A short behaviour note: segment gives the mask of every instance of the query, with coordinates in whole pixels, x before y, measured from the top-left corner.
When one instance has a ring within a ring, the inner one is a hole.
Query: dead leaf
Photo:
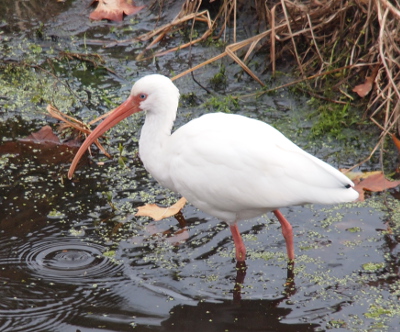
[[[391,137],[393,141],[399,152],[400,154],[400,140],[393,134],[392,133]]]
[[[363,98],[364,97],[371,91],[374,79],[371,77],[366,77],[366,79],[364,83],[356,86],[352,91],[357,93],[359,96]]]
[[[187,229],[185,228],[186,229],[182,229],[175,232],[166,239],[169,243],[175,246],[177,246],[181,244],[186,242],[189,238],[189,233]]]
[[[44,126],[38,131],[28,136],[17,141],[7,142],[0,146],[0,155],[5,154],[14,154],[22,158],[28,158],[36,161],[41,164],[45,164],[49,165],[66,163],[70,162],[72,158],[77,151],[81,143],[75,140],[65,142],[61,142],[57,136],[53,132],[50,126]]]
[[[94,2],[98,2],[96,9],[90,14],[89,18],[93,20],[100,20],[105,19],[113,21],[123,21],[123,15],[131,15],[136,13],[143,9],[145,6],[136,7],[133,0],[93,0],[91,4],[92,4],[93,6]]]
[[[183,208],[187,201],[183,196],[182,198],[173,205],[169,207],[165,208],[160,207],[155,204],[145,204],[144,206],[138,207],[138,211],[135,216],[145,216],[153,218],[156,221],[158,221],[168,217],[176,215],[179,211]]]
[[[373,192],[377,192],[396,187],[400,185],[400,181],[399,180],[395,181],[391,181],[385,178],[384,173],[379,173],[381,174],[376,174],[372,175],[365,179],[364,179],[359,183],[364,190],[372,191]]]
[[[380,64],[379,64],[377,65],[376,65],[372,73],[371,72],[371,76],[366,77],[365,82],[362,84],[355,86],[352,91],[357,93],[361,98],[365,97],[371,90],[376,77],[380,66]]]
[[[400,180],[391,181],[385,178],[384,174],[380,171],[376,171],[374,172],[362,173],[357,177],[353,178],[353,182],[355,183],[355,190],[359,192],[360,195],[358,201],[363,201],[365,197],[364,198],[365,191],[375,192],[379,192],[383,191],[387,189],[394,188],[400,185]]]
[[[60,140],[59,139],[53,132],[50,126],[44,126],[37,132],[31,134],[25,138],[20,139],[19,141],[24,142],[44,143],[48,143],[61,144]],[[76,142],[71,144],[78,146],[80,145]]]

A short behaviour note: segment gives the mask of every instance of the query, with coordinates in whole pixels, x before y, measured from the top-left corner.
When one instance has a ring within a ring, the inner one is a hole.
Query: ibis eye
[[[147,95],[145,94],[141,94],[140,93],[139,98],[143,100],[147,98]]]

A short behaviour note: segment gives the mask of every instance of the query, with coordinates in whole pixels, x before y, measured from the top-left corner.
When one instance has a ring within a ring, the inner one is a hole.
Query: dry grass
[[[201,9],[202,0],[186,0],[177,16],[168,24],[133,39],[148,42],[147,47],[138,55],[137,60],[144,60],[149,49],[154,49],[159,42],[168,35],[191,24],[191,37],[196,24],[206,24],[205,32],[199,37],[192,39],[187,43],[171,49],[154,53],[150,57],[161,56],[196,44],[209,38],[220,39],[229,35],[231,42],[222,53],[179,74],[172,78],[174,80],[222,58],[228,56],[235,62],[249,75],[263,87],[264,83],[248,65],[250,57],[257,51],[268,55],[266,69],[275,74],[278,61],[290,57],[297,63],[299,79],[287,84],[268,90],[262,90],[263,93],[303,82],[306,87],[305,91],[315,97],[341,104],[357,103],[366,106],[364,115],[381,129],[381,134],[375,147],[366,161],[382,146],[387,137],[400,136],[400,5],[397,1],[379,0],[315,0],[303,1],[275,0],[271,1],[255,0],[218,0],[219,7],[212,17],[208,10]],[[237,41],[237,24],[243,24],[242,16],[253,19],[251,23],[258,22],[258,33],[244,40]],[[163,0],[153,3],[163,9]]]
[[[364,102],[366,116],[382,130],[379,141],[371,155],[382,145],[387,135],[400,135],[400,5],[397,1],[379,0],[364,0],[346,1],[328,0],[292,1],[285,0],[261,1],[220,0],[220,9],[213,19],[206,10],[199,11],[201,0],[186,0],[179,15],[169,24],[139,38],[143,40],[154,39],[148,47],[152,47],[174,28],[182,27],[181,23],[190,21],[194,24],[198,21],[207,22],[208,29],[202,36],[180,47],[188,47],[211,36],[218,38],[225,34],[227,25],[231,27],[233,43],[226,46],[224,52],[177,75],[173,79],[179,78],[208,64],[227,56],[233,60],[248,74],[263,87],[265,83],[246,65],[252,53],[259,50],[270,53],[268,69],[275,75],[276,63],[284,57],[292,56],[297,64],[300,79],[272,90],[303,82],[309,86],[308,92],[315,97],[343,104]],[[242,13],[254,12],[254,18],[258,19],[262,31],[247,39],[236,42],[236,25]],[[175,48],[152,56],[159,56],[177,50]],[[333,93],[327,94],[327,89]]]
[[[47,109],[50,116],[60,121],[60,133],[67,129],[73,129],[78,135],[84,135],[86,138],[92,131],[90,128],[93,124],[103,119],[109,115],[113,110],[99,117],[92,121],[87,124],[80,121],[75,118],[68,115],[62,112],[53,106],[48,104]],[[112,158],[106,151],[97,139],[94,142],[101,152],[102,151],[108,158]]]

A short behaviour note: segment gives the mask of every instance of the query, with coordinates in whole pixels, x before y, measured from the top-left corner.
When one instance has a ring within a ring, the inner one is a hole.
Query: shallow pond
[[[77,146],[20,140],[48,124],[56,128],[56,120],[46,115],[46,105],[50,102],[63,111],[87,121],[113,108],[128,95],[132,82],[147,73],[156,72],[171,76],[188,68],[189,60],[196,64],[222,51],[218,45],[199,45],[191,50],[182,50],[159,58],[138,62],[134,60],[144,47],[141,43],[108,44],[114,40],[128,39],[153,29],[159,17],[157,8],[147,9],[119,23],[89,21],[90,1],[10,1],[2,2],[0,45],[2,64],[0,82],[0,168],[0,331],[255,331],[394,330],[400,324],[399,237],[400,211],[397,191],[369,196],[366,202],[327,206],[290,207],[282,211],[294,227],[297,256],[293,281],[288,279],[285,245],[278,222],[269,215],[239,224],[248,251],[247,270],[236,266],[230,230],[226,225],[188,205],[182,211],[187,226],[181,226],[182,217],[153,222],[147,218],[135,217],[136,208],[145,203],[171,204],[179,198],[157,184],[145,171],[137,155],[137,142],[143,118],[136,115],[108,133],[107,150],[115,157],[111,160],[95,152],[94,157],[85,159],[72,181],[66,180],[66,173]],[[236,102],[225,96],[251,93],[260,88],[229,59],[197,70],[196,78],[216,93],[214,98],[196,84],[189,75],[175,81],[183,94],[176,127],[208,111],[220,110],[243,114],[270,122],[307,150],[338,167],[349,167],[369,152],[374,142],[325,140],[314,143],[308,139],[312,120],[304,98],[284,91],[258,98],[243,98]],[[173,1],[166,3],[159,24],[167,23],[178,13],[181,4]],[[181,43],[178,34],[156,47],[168,49]],[[225,68],[226,83],[212,79]],[[89,54],[101,54],[104,64],[94,57]],[[7,67],[22,62],[27,65]],[[283,75],[280,82],[291,79]],[[377,167],[373,161],[367,167]]]

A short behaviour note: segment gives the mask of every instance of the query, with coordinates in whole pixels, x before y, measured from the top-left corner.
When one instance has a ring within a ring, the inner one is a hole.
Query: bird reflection
[[[245,262],[244,261],[242,262],[237,262],[236,265],[236,269],[237,273],[236,275],[235,282],[233,290],[233,302],[235,303],[239,303],[241,299],[241,296],[242,286],[244,283],[244,281],[246,274],[247,267]]]
[[[178,245],[186,241],[189,237],[187,222],[182,212],[180,211],[173,217],[178,221],[180,230],[174,231],[168,230],[160,232],[154,224],[148,227],[148,231],[152,233],[153,236],[160,236],[165,239],[170,243],[174,245]],[[236,275],[234,280],[234,284],[232,292],[233,296],[233,302],[237,304],[240,303],[242,295],[242,289],[245,281],[247,266],[245,261],[241,262],[237,261],[236,264]],[[294,261],[289,261],[287,264],[287,275],[286,280],[284,284],[284,288],[283,293],[288,297],[294,295],[296,292],[294,277]]]
[[[287,264],[287,276],[285,284],[284,283],[285,289],[285,294],[288,296],[293,296],[296,292],[295,284],[294,265],[294,261],[289,261]]]
[[[189,331],[193,332],[202,331],[219,331],[230,330],[274,331],[314,331],[319,325],[307,322],[291,324],[285,324],[283,320],[292,312],[292,309],[280,306],[281,303],[285,303],[296,291],[294,280],[294,262],[289,262],[287,268],[287,277],[282,295],[275,299],[256,300],[250,299],[242,299],[242,290],[245,280],[247,270],[247,266],[245,262],[236,262],[236,276],[234,280],[233,292],[233,301],[227,300],[217,303],[213,302],[201,301],[196,305],[180,305],[173,307],[170,311],[170,317],[161,323],[165,331]]]
[[[233,290],[233,303],[240,303],[241,299],[242,292],[242,288],[245,282],[245,278],[247,269],[247,266],[245,262],[237,262],[236,267],[236,276],[234,285]],[[283,294],[285,294],[287,298],[294,295],[296,291],[294,279],[294,262],[289,262],[287,265],[287,276],[286,280],[284,284],[284,289]]]
[[[284,331],[288,332],[295,331],[314,331],[320,325],[308,322],[300,322],[288,324],[284,321],[292,312],[292,308],[285,306],[280,306],[289,298],[287,294],[273,300],[269,299],[255,300],[250,299],[234,301],[233,303],[228,300],[217,303],[213,302],[201,301],[196,305],[177,305],[170,310],[170,316],[161,323],[164,331],[189,331],[193,332],[202,331]],[[245,270],[242,266],[238,271],[238,275],[242,275]],[[237,286],[237,278],[234,285]]]

